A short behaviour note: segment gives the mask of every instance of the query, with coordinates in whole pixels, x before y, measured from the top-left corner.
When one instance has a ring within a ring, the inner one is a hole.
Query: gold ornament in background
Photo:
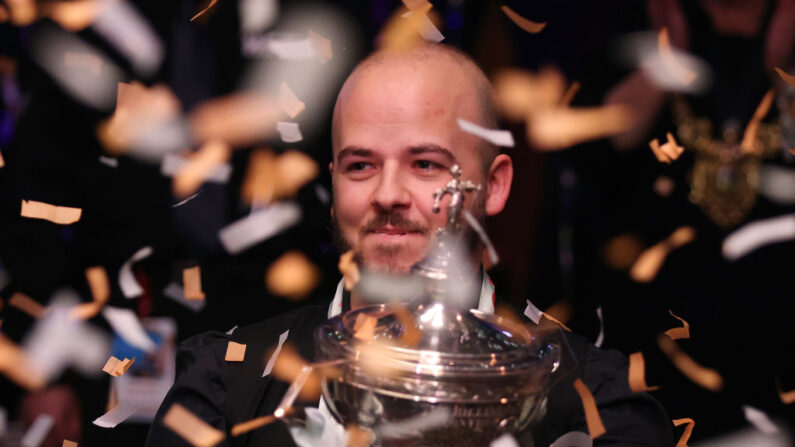
[[[747,215],[756,202],[759,179],[759,168],[762,160],[775,154],[781,143],[779,126],[775,124],[758,123],[751,150],[744,150],[741,144],[742,136],[738,127],[727,127],[724,131],[721,139],[712,139],[712,123],[708,118],[694,117],[693,112],[681,96],[674,99],[674,117],[677,127],[677,135],[684,146],[693,149],[696,161],[690,174],[690,200],[697,205],[713,222],[722,227],[731,227],[740,223]]]

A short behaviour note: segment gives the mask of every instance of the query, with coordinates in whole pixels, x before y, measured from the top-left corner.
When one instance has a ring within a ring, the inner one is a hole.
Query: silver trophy
[[[333,415],[345,426],[356,425],[372,432],[374,446],[486,446],[502,434],[520,431],[542,412],[552,373],[560,361],[560,347],[545,331],[532,329],[498,316],[468,309],[478,304],[482,277],[472,269],[461,218],[466,192],[479,191],[481,186],[460,180],[461,170],[456,164],[451,170],[454,179],[434,194],[436,213],[443,197],[450,195],[445,228],[437,230],[434,244],[427,257],[411,267],[411,279],[423,283],[422,291],[408,303],[381,304],[355,309],[329,320],[316,330],[317,361],[340,361],[341,375],[323,382],[323,396]]]

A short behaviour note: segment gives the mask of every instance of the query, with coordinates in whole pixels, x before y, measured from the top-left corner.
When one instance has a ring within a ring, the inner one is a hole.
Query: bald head
[[[359,63],[343,85],[335,105],[332,124],[332,141],[336,152],[339,147],[342,109],[346,104],[354,90],[366,83],[371,90],[379,86],[372,86],[373,82],[389,82],[401,77],[406,91],[412,90],[419,84],[423,84],[430,89],[437,91],[442,90],[448,91],[450,95],[432,97],[446,100],[446,104],[437,104],[437,106],[461,109],[458,117],[477,123],[486,128],[497,128],[497,110],[491,85],[483,72],[471,58],[461,51],[445,45],[426,43],[405,51],[380,50],[372,54]],[[496,147],[483,140],[480,149],[483,169],[487,170],[498,151]],[[466,114],[474,106],[474,114]],[[395,103],[399,104],[400,97],[395,97]]]

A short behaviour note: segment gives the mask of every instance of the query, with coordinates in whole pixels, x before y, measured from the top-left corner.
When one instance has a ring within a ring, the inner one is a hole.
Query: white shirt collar
[[[494,312],[495,292],[495,287],[488,274],[484,272],[479,301],[477,309],[482,312],[490,314]],[[344,285],[344,280],[340,280],[333,299],[329,307],[328,314],[328,318],[332,318],[338,315],[342,312]]]

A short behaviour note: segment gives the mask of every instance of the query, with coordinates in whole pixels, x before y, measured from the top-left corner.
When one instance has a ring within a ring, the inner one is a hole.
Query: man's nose
[[[371,200],[372,205],[385,211],[390,211],[399,208],[408,208],[410,205],[410,193],[404,183],[399,170],[397,167],[385,166],[383,171],[377,188],[373,193]]]

